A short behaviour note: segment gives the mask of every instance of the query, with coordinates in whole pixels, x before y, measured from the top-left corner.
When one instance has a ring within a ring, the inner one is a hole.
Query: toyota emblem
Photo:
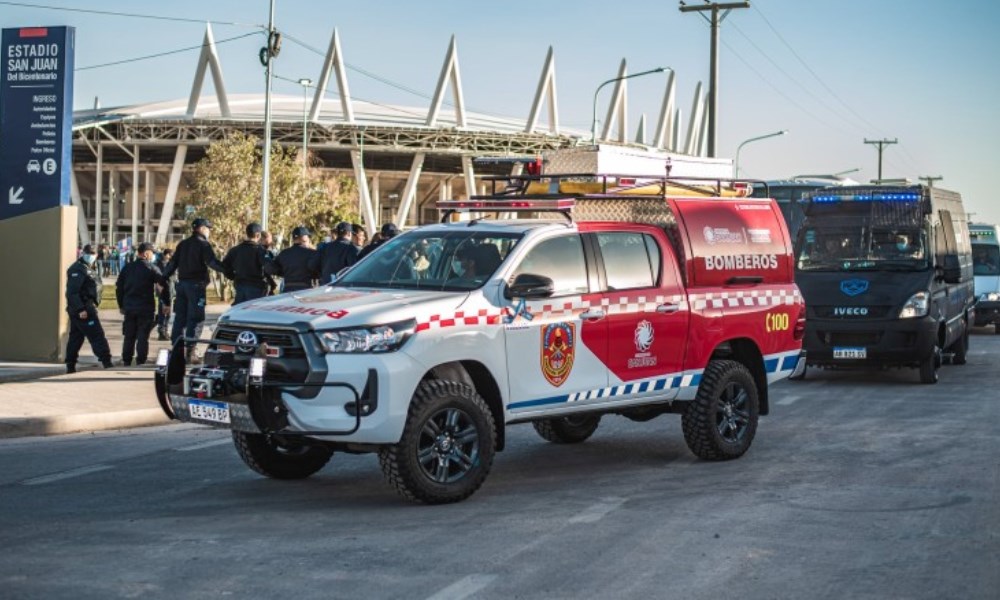
[[[258,344],[258,338],[254,332],[247,330],[239,333],[236,339],[236,342],[238,350],[245,353],[251,353],[255,351]]]

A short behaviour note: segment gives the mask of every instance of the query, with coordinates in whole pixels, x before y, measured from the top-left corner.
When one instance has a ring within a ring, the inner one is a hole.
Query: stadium
[[[452,37],[430,105],[405,106],[352,99],[339,37],[335,29],[316,83],[304,79],[304,95],[271,95],[272,143],[299,147],[306,144],[311,163],[325,170],[347,174],[359,182],[359,212],[370,231],[387,221],[406,228],[438,219],[437,200],[465,198],[482,191],[481,176],[510,173],[512,163],[474,161],[482,157],[531,158],[548,151],[594,144],[592,133],[563,129],[559,124],[554,56],[551,48],[545,57],[531,109],[523,120],[471,112],[465,109],[456,42]],[[74,112],[72,202],[80,208],[79,235],[81,243],[122,243],[128,239],[173,243],[185,234],[185,216],[198,208],[189,193],[192,168],[205,154],[207,147],[235,130],[265,138],[265,94],[228,94],[211,27],[207,26],[189,97],[127,106],[82,110]],[[681,111],[675,107],[674,76],[670,72],[653,140],[646,144],[646,123],[641,118],[636,136],[628,139],[627,64],[622,60],[601,132],[596,132],[598,143],[703,156],[706,148],[705,98],[697,85],[685,139],[681,141]],[[202,97],[206,77],[211,77],[216,94]]]

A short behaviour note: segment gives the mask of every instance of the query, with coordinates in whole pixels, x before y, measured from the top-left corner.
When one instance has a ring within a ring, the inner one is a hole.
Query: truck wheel
[[[471,386],[452,381],[431,380],[422,382],[414,393],[402,437],[397,444],[384,447],[379,451],[379,460],[384,476],[400,495],[412,501],[430,504],[442,504],[460,501],[471,495],[482,485],[488,474],[495,454],[496,436],[493,417],[485,402]]]
[[[1000,323],[996,324],[994,324],[994,334],[999,335],[1000,335]]]
[[[752,375],[744,365],[730,360],[712,360],[705,370],[695,399],[689,403],[682,415],[682,426],[686,443],[691,451],[700,458],[708,460],[726,460],[740,457],[750,448],[757,427],[759,406],[758,392]]]
[[[277,441],[274,436],[233,431],[232,435],[237,452],[246,465],[258,473],[275,479],[290,480],[307,478],[321,469],[328,463],[333,454],[332,450],[322,446],[285,443]]]
[[[939,346],[935,344],[931,355],[920,363],[919,368],[920,382],[924,384],[934,384],[938,382],[938,370],[942,362],[942,352]]]
[[[533,422],[534,429],[545,440],[559,444],[569,444],[582,442],[589,438],[597,429],[601,419],[601,415],[582,415],[548,419]]]
[[[952,355],[951,364],[956,365],[963,365],[967,363],[967,358],[970,336],[967,324],[965,330],[961,337],[955,342],[951,348]]]

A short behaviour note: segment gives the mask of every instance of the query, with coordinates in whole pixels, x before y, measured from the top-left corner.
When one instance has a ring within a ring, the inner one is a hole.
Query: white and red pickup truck
[[[486,478],[509,425],[530,422],[542,437],[554,443],[580,443],[593,434],[604,415],[621,415],[641,422],[666,413],[681,414],[686,445],[702,459],[721,460],[743,456],[754,438],[759,416],[769,412],[768,385],[804,367],[801,347],[805,321],[805,305],[794,282],[790,239],[775,201],[742,197],[684,197],[665,181],[604,178],[599,191],[554,176],[540,176],[495,196],[445,204],[445,209],[559,214],[542,219],[470,220],[421,227],[393,238],[329,285],[233,306],[221,319],[200,366],[185,365],[183,352],[161,353],[155,384],[161,406],[170,418],[231,429],[239,455],[253,470],[277,479],[305,478],[321,469],[335,452],[377,452],[386,478],[405,498],[426,503],[458,502],[476,491]]]

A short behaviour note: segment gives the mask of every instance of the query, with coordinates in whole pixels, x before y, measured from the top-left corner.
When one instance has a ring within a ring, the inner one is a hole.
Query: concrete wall
[[[75,206],[63,206],[0,221],[0,280],[3,284],[0,293],[0,360],[55,362],[63,360],[68,332],[65,295],[65,272],[76,258],[78,213]]]

